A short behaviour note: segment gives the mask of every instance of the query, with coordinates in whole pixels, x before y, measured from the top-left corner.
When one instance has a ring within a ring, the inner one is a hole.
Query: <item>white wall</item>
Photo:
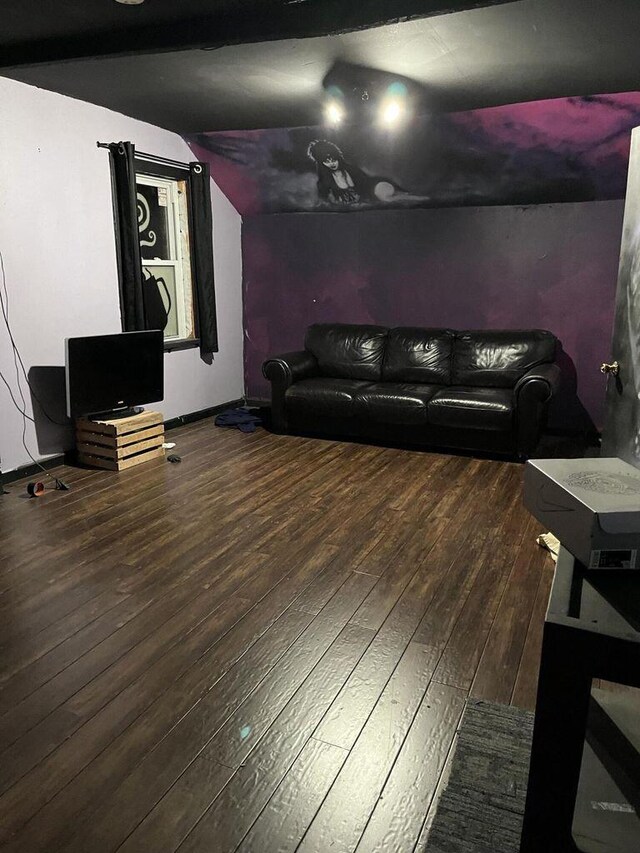
[[[34,365],[63,365],[65,337],[120,332],[121,328],[108,151],[96,147],[96,141],[131,140],[139,150],[186,162],[194,159],[191,150],[178,135],[99,107],[0,77],[0,246],[4,259],[12,329],[27,369]],[[220,351],[208,366],[194,348],[165,355],[165,400],[156,406],[167,419],[243,397],[241,258],[241,219],[231,204],[212,181],[215,269]],[[6,387],[0,382],[0,460],[4,472],[30,462],[21,442],[22,418],[12,405]],[[0,324],[0,369],[15,389],[15,368],[4,323]],[[57,449],[37,437],[30,423],[26,442],[37,459]],[[68,434],[61,441],[69,445]]]

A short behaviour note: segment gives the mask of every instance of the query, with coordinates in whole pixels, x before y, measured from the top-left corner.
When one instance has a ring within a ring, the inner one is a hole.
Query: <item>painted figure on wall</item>
[[[361,170],[346,162],[342,151],[332,142],[320,139],[312,141],[307,150],[308,155],[316,164],[318,178],[317,182],[318,196],[321,201],[338,205],[351,205],[358,204],[363,200],[365,177]]]
[[[346,160],[342,151],[335,143],[324,139],[311,141],[307,149],[308,156],[315,162],[317,171],[317,188],[319,200],[325,204],[350,207],[390,201],[397,195],[399,188],[389,179],[370,175],[352,163]]]

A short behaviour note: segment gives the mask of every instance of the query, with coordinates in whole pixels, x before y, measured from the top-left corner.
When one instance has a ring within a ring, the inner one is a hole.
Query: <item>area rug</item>
[[[479,700],[468,700],[460,726],[448,784],[441,797],[424,853],[518,853],[526,792],[533,727],[533,713],[515,708]]]

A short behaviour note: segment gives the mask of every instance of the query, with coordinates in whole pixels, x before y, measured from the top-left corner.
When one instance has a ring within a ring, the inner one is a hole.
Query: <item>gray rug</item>
[[[442,795],[424,853],[518,853],[526,792],[533,725],[533,713],[480,700],[468,700],[460,726],[448,785]]]

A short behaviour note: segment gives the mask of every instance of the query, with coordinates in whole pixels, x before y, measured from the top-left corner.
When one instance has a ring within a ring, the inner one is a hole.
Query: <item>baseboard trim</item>
[[[38,472],[43,473],[41,467],[47,470],[57,467],[63,464],[73,464],[75,460],[75,449],[40,461],[40,465],[31,463],[6,472],[0,471],[0,487],[21,479],[37,474]],[[245,399],[241,398],[223,403],[213,407],[189,413],[170,419],[164,423],[165,430],[169,430],[210,417],[226,409],[245,405]]]
[[[18,480],[38,474],[43,474],[42,469],[49,470],[72,461],[75,455],[75,451],[67,451],[67,452],[40,461],[38,465],[31,463],[17,468],[7,472],[0,472],[0,485],[7,485]]]
[[[218,405],[186,414],[168,420],[164,422],[165,430],[169,430],[210,417],[227,409],[245,405],[245,398],[233,400]]]

